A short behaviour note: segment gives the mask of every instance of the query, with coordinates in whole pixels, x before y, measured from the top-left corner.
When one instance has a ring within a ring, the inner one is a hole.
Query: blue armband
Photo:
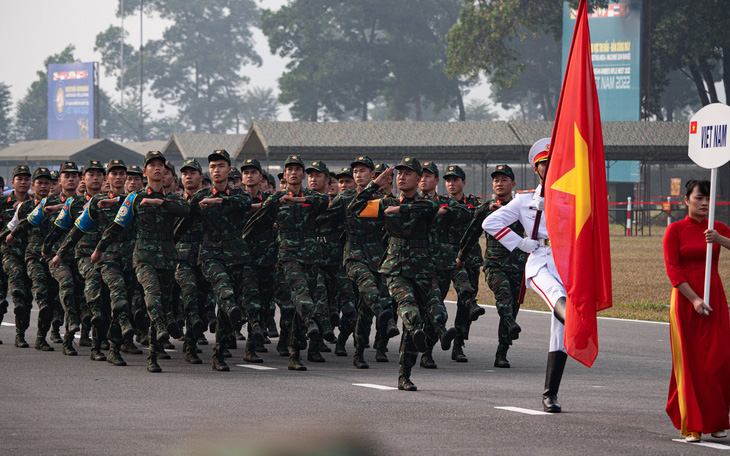
[[[133,207],[134,201],[139,193],[135,192],[131,192],[124,201],[117,214],[113,222],[123,227],[125,227],[132,221],[133,217]]]
[[[44,198],[28,216],[27,218],[28,222],[35,226],[38,226],[44,222],[45,220],[44,208],[48,198]]]
[[[87,204],[84,210],[80,216],[76,219],[75,224],[76,227],[85,233],[87,233],[94,228],[95,222],[91,216],[89,210],[89,205]]]
[[[69,213],[70,209],[70,206],[74,199],[73,197],[67,199],[63,207],[55,221],[54,224],[60,228],[65,230],[69,230],[72,223],[72,219]]]

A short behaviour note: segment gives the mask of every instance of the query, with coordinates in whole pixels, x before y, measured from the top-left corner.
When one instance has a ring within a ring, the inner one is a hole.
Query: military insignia
[[[128,209],[126,206],[123,206],[119,209],[118,214],[119,216],[124,217],[127,215]],[[124,203],[127,205],[130,203],[128,201]]]
[[[62,220],[65,218],[66,214],[67,213],[62,211],[57,218],[58,220]]]
[[[455,170],[454,169],[453,165],[452,167],[449,167],[450,172],[451,171]]]
[[[127,200],[124,203],[124,205],[129,206],[131,206],[131,201]]]
[[[410,161],[410,158],[406,158],[405,160],[406,162]]]
[[[32,213],[31,216],[34,218],[38,216],[40,212],[40,208],[38,207],[36,207]]]
[[[295,154],[293,157],[292,155],[292,159],[297,159],[297,157]]]

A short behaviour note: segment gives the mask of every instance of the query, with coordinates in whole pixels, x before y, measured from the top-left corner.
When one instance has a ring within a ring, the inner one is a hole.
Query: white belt
[[[539,247],[550,247],[550,240],[549,238],[546,238],[542,239],[537,239]]]

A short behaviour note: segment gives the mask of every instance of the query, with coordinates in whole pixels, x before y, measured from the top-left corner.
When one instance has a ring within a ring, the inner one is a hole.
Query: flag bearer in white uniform
[[[552,311],[550,340],[543,403],[545,412],[557,413],[561,411],[561,407],[557,400],[558,391],[567,358],[564,343],[564,326],[566,294],[563,284],[556,267],[545,222],[545,217],[541,217],[536,240],[521,237],[508,227],[517,220],[525,228],[525,232],[529,237],[534,229],[536,214],[544,209],[544,198],[540,196],[546,172],[550,138],[545,138],[536,142],[530,150],[529,159],[540,179],[540,185],[533,191],[518,194],[513,200],[487,217],[482,224],[483,229],[511,251],[518,248],[529,254],[525,269],[525,286],[535,291],[548,304]]]

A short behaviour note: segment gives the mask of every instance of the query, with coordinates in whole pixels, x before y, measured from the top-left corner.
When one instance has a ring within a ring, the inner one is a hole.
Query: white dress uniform
[[[539,247],[529,255],[525,268],[525,286],[537,292],[553,311],[557,300],[567,296],[563,284],[556,267],[549,242],[544,213],[540,220],[538,232]],[[484,221],[482,225],[483,229],[511,251],[524,239],[508,227],[518,220],[525,229],[525,233],[530,237],[533,231],[536,215],[536,200],[540,199],[541,188],[540,185],[534,192],[520,193],[507,204],[491,214]],[[551,324],[550,346],[549,351],[565,351],[564,340],[564,326],[553,314]]]

